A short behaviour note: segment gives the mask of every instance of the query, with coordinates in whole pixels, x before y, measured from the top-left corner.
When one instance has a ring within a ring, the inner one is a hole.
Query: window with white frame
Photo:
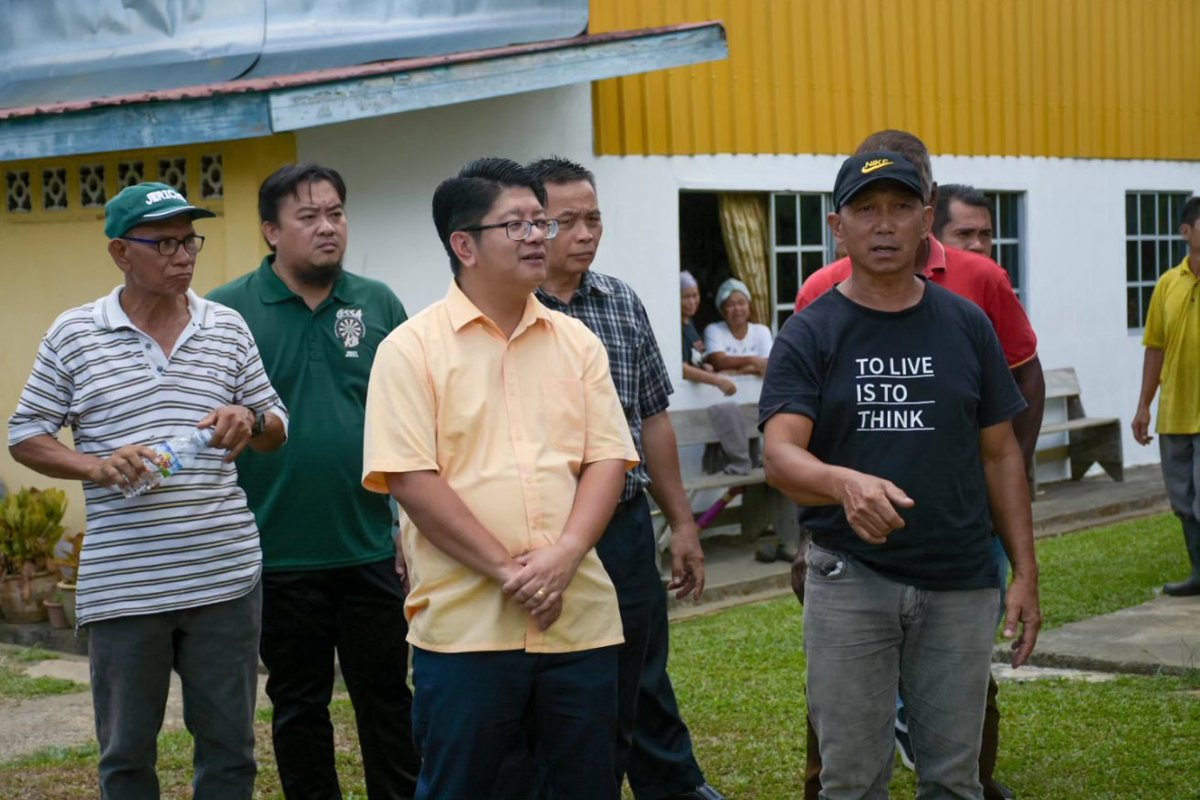
[[[994,237],[992,258],[1008,272],[1014,291],[1023,304],[1027,301],[1025,290],[1023,248],[1022,244],[1023,230],[1024,192],[1015,192],[983,191],[991,209]]]
[[[776,333],[794,310],[795,300],[803,281],[823,266],[833,261],[836,243],[826,223],[827,215],[832,209],[832,196],[828,193],[779,193],[771,194],[771,284],[773,316],[772,327]]]
[[[1140,331],[1144,326],[1154,286],[1160,276],[1181,261],[1186,254],[1186,245],[1178,233],[1179,218],[1184,204],[1190,195],[1186,192],[1131,191],[1126,193],[1126,273],[1127,329]]]

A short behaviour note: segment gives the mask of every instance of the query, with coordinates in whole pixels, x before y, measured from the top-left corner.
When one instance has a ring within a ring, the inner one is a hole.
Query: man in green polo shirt
[[[1154,288],[1145,325],[1143,340],[1145,351],[1140,395],[1132,426],[1134,438],[1143,446],[1149,443],[1150,404],[1161,384],[1156,431],[1160,441],[1161,465],[1170,505],[1180,520],[1191,565],[1191,574],[1183,581],[1165,584],[1164,593],[1175,596],[1200,596],[1200,426],[1200,248],[1200,197],[1192,196],[1184,205],[1180,222],[1180,233],[1188,247],[1188,253],[1180,264],[1162,275]]]
[[[333,689],[335,652],[355,710],[368,794],[371,800],[411,798],[420,766],[411,735],[411,693],[406,683],[407,651],[403,585],[397,571],[391,512],[386,496],[368,492],[361,487],[363,422],[368,381],[377,345],[407,317],[400,301],[386,285],[341,270],[347,241],[346,185],[337,171],[311,162],[283,166],[260,186],[259,207],[263,235],[272,250],[257,270],[213,291],[209,297],[241,312],[256,340],[268,375],[292,413],[288,449],[239,461],[239,479],[261,530],[264,573],[263,625],[260,654],[270,673],[266,691],[273,704],[273,742],[282,785],[288,800],[340,798],[328,706]]]

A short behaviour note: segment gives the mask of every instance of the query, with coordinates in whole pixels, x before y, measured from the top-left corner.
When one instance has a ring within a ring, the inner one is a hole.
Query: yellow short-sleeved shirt
[[[387,492],[386,473],[437,470],[477,518],[514,555],[556,542],[573,504],[582,465],[606,459],[625,459],[628,468],[638,463],[637,455],[609,371],[606,352],[599,339],[577,320],[546,308],[530,294],[523,318],[509,340],[452,282],[448,295],[396,329],[379,346],[372,369],[366,408],[363,485],[372,491]],[[617,644],[624,640],[614,587],[594,550],[587,554],[565,592],[562,615],[546,632],[539,631],[524,608],[502,592],[499,584],[441,552],[406,519],[401,530],[411,589],[406,604],[410,643],[435,652],[463,652],[523,649],[530,652],[570,652]]]
[[[1165,350],[1161,376],[1156,431],[1161,434],[1200,434],[1200,299],[1200,281],[1192,271],[1186,257],[1181,263],[1161,276],[1154,289],[1144,329],[1143,343],[1146,347]]]

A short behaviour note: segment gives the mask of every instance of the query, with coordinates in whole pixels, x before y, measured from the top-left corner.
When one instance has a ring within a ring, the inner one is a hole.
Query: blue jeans
[[[825,800],[885,799],[891,774],[897,690],[903,692],[907,704],[909,729],[918,767],[918,800],[982,800],[978,761],[998,601],[997,588],[944,592],[925,590],[888,580],[854,559],[813,545],[809,554],[804,610],[808,697],[823,764],[821,797]]]
[[[185,725],[194,738],[194,800],[249,800],[254,791],[255,771],[253,718],[257,689],[257,672],[262,590],[258,583],[249,594],[232,600],[178,611],[118,618],[88,624],[90,668],[97,734],[100,747],[99,770],[100,797],[104,800],[155,800],[160,796],[156,768],[156,737],[162,725],[172,669],[181,677]]]

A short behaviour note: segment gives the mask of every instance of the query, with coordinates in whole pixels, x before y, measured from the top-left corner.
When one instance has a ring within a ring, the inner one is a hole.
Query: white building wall
[[[523,162],[554,153],[587,162],[590,158],[592,137],[590,89],[587,84],[328,126],[300,132],[297,136],[298,158],[319,161],[339,169],[347,183],[350,239],[346,268],[388,282],[411,314],[444,297],[451,278],[449,260],[438,239],[431,216],[431,201],[436,186],[472,159],[483,156],[507,157]]]
[[[298,135],[299,157],[335,165],[348,180],[351,231],[347,268],[388,281],[413,313],[443,296],[450,279],[449,264],[434,231],[429,208],[434,187],[474,156],[499,155],[523,161],[552,153],[575,159],[594,168],[606,230],[595,268],[628,281],[643,298],[677,388],[676,407],[702,406],[721,398],[716,389],[687,384],[680,378],[678,295],[679,245],[678,195],[681,190],[830,191],[841,157],[825,156],[594,157],[593,153],[590,87],[581,85],[314,129]],[[1142,369],[1140,335],[1125,328],[1125,191],[1200,191],[1200,163],[972,157],[934,157],[934,175],[942,183],[968,183],[982,189],[1025,192],[1024,248],[1026,297],[1045,368],[1076,367],[1089,415],[1132,418]],[[1126,464],[1157,462],[1157,449],[1137,446],[1124,423]],[[736,400],[755,400],[758,388],[755,379],[742,378]]]

